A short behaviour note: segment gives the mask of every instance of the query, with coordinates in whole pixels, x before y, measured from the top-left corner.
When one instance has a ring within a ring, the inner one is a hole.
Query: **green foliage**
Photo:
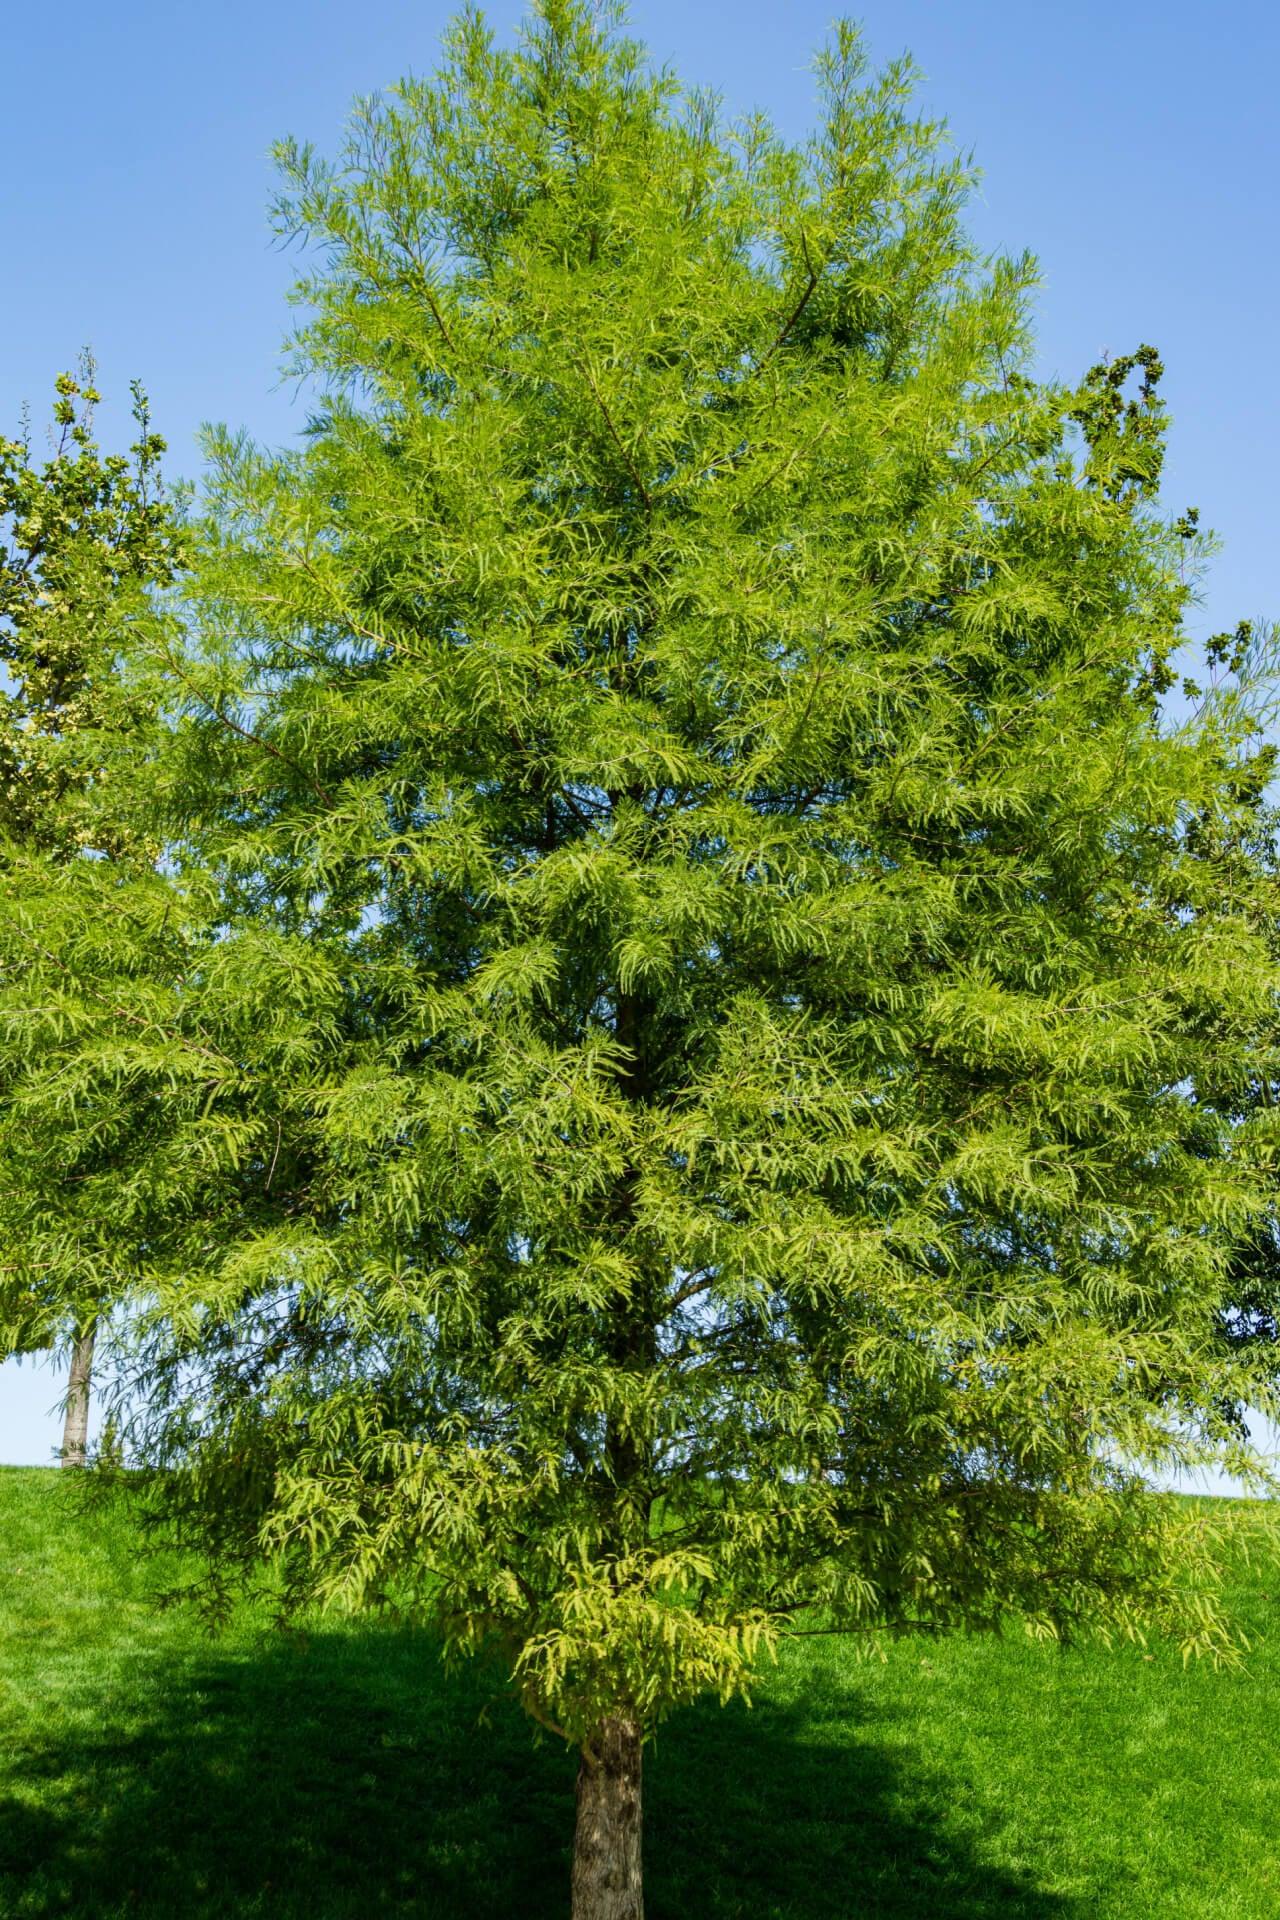
[[[502,1644],[528,1711],[578,1740],[618,1710],[652,1725],[682,1700],[743,1690],[762,1646],[813,1619],[863,1635],[1023,1621],[1041,1637],[1172,1628],[1196,1651],[1229,1646],[1200,1518],[1148,1493],[1142,1475],[1209,1458],[1251,1472],[1238,1408],[1275,1405],[1266,1352],[1232,1338],[1231,1251],[1269,1208],[1275,1120],[1250,1094],[1274,1076],[1270,881],[1256,857],[1260,781],[1247,698],[1222,696],[1177,728],[1157,711],[1185,605],[1186,529],[1156,516],[1162,418],[1151,349],[1062,391],[1026,374],[1028,261],[978,260],[959,219],[970,175],[912,109],[909,66],[870,76],[848,27],[820,58],[821,125],[803,150],[756,121],[731,129],[579,0],[546,0],[513,53],[468,13],[450,33],[442,74],[359,106],[336,165],[286,143],[280,226],[312,246],[293,361],[321,396],[305,448],[277,456],[222,434],[186,638],[157,621],[145,642],[176,710],[147,783],[172,859],[113,961],[99,866],[66,872],[57,956],[21,974],[24,1122],[41,1141],[90,1138],[98,1105],[146,1116],[118,1185],[133,1224],[133,1345],[122,1361],[119,1429],[171,1514],[212,1552],[214,1614],[267,1557],[289,1606],[395,1604],[432,1617],[455,1648]],[[107,1016],[75,987],[106,967],[128,981]],[[42,1254],[57,1275],[81,1257],[78,1233]]]
[[[133,715],[116,667],[130,618],[138,613],[145,587],[169,585],[181,560],[182,530],[160,482],[159,463],[166,443],[152,431],[145,396],[136,382],[132,390],[137,439],[128,455],[103,455],[92,436],[93,411],[100,399],[87,356],[79,377],[66,372],[57,378],[51,455],[42,465],[33,461],[30,439],[0,440],[0,660],[12,683],[0,691],[0,833],[64,859],[85,847],[103,850],[103,837],[119,831],[119,804],[108,813],[93,804],[111,731],[127,727]]]
[[[153,616],[153,592],[171,585],[182,563],[185,537],[179,503],[166,495],[158,469],[165,442],[152,430],[144,393],[132,388],[137,438],[128,455],[103,454],[93,435],[93,366],[87,356],[79,376],[58,377],[49,458],[36,461],[29,438],[0,441],[0,768],[0,1087],[6,1096],[0,1127],[0,1353],[52,1345],[68,1326],[85,1327],[129,1263],[129,1234],[122,1235],[116,1170],[149,1120],[118,1071],[120,1021],[139,1018],[126,1007],[147,944],[129,895],[145,888],[160,847],[142,806],[142,763],[157,720],[156,690],[144,667],[138,632]],[[49,1047],[60,1050],[47,1078],[40,1071]]]

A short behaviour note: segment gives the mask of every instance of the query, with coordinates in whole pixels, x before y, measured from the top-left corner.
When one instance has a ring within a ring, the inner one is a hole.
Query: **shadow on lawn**
[[[793,1707],[760,1697],[754,1707],[701,1705],[664,1727],[646,1779],[647,1865],[651,1920],[949,1920],[1084,1920],[1081,1906],[1040,1888],[1033,1879],[990,1866],[964,1836],[939,1824],[938,1808],[956,1810],[965,1797],[964,1783],[908,1763],[876,1741],[886,1722],[882,1707],[873,1724],[855,1688],[845,1684]]]
[[[563,1750],[533,1743],[527,1724],[475,1669],[445,1673],[430,1642],[412,1633],[382,1632],[196,1654],[166,1671],[138,1662],[136,1688],[117,1716],[105,1699],[97,1737],[50,1736],[13,1759],[34,1802],[0,1799],[0,1910],[15,1920],[122,1920],[125,1915],[155,1920],[370,1920],[374,1915],[436,1920],[560,1920],[566,1912],[573,1765]],[[647,1766],[647,1871],[649,1920],[856,1920],[1071,1920],[1067,1905],[985,1867],[928,1822],[923,1784],[904,1776],[874,1744],[848,1743],[857,1697],[842,1693],[802,1716],[764,1702],[751,1711],[694,1708],[669,1724]],[[477,1724],[488,1699],[491,1723]]]

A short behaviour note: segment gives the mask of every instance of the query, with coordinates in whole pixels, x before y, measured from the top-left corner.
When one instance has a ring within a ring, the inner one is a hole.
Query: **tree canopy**
[[[155,697],[124,661],[138,662],[132,628],[150,613],[150,592],[170,586],[181,563],[183,538],[179,505],[166,494],[159,471],[165,443],[154,431],[141,385],[131,388],[136,438],[128,453],[104,453],[95,438],[94,413],[100,399],[88,354],[77,372],[58,375],[46,457],[34,449],[29,424],[18,439],[0,439],[0,768],[0,834],[7,1059],[0,1057],[0,1087],[7,1095],[3,1130],[11,1147],[0,1181],[0,1352],[41,1349],[71,1337],[75,1375],[67,1424],[74,1459],[81,1461],[95,1326],[113,1265],[106,1248],[116,1225],[115,1157],[109,1141],[129,1140],[142,1115],[98,1084],[76,1118],[82,1154],[70,1148],[67,1092],[50,1110],[45,1080],[33,1091],[25,1071],[47,1043],[50,1009],[31,991],[40,976],[56,981],[54,1030],[67,1041],[63,1017],[84,1009],[83,981],[70,959],[79,931],[58,908],[68,889],[75,895],[84,862],[108,860],[116,877],[149,869],[158,853],[136,793],[138,748],[157,718]],[[44,1258],[49,1240],[58,1242],[59,1258]]]
[[[268,1562],[285,1606],[398,1604],[431,1617],[454,1647],[500,1646],[529,1713],[582,1747],[575,1912],[638,1914],[639,1743],[675,1704],[746,1688],[761,1648],[786,1631],[925,1632],[1022,1620],[1043,1635],[1172,1628],[1198,1650],[1225,1646],[1205,1517],[1152,1491],[1150,1476],[1200,1460],[1251,1470],[1238,1410],[1273,1403],[1266,1353],[1236,1334],[1232,1253],[1268,1216],[1275,1133],[1273,891],[1256,846],[1269,760],[1231,679],[1186,722],[1161,716],[1186,611],[1194,520],[1162,518],[1160,360],[1145,346],[1065,389],[1030,377],[1030,260],[981,259],[961,223],[972,174],[912,106],[908,63],[872,75],[848,26],[818,58],[819,128],[801,148],[656,71],[606,8],[545,0],[513,51],[468,13],[450,30],[441,72],[358,105],[336,162],[284,143],[279,227],[310,247],[291,362],[317,395],[304,446],[281,453],[215,434],[211,494],[182,623],[157,615],[138,642],[166,715],[137,774],[168,852],[128,931],[86,901],[144,885],[89,861],[56,878],[84,937],[9,974],[29,1001],[23,1111],[47,1155],[97,1085],[146,1096],[130,1159],[132,1311],[116,1413],[158,1496],[211,1554],[210,1604]],[[133,982],[118,1006],[55,1016],[88,942]]]

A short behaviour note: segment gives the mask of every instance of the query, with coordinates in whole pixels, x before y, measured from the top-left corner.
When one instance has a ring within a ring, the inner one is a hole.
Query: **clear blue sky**
[[[1203,635],[1250,616],[1280,616],[1275,451],[1280,444],[1280,360],[1272,344],[1280,298],[1275,182],[1280,176],[1280,124],[1275,109],[1280,13],[1266,0],[1077,1],[1063,8],[1019,0],[869,0],[855,11],[877,60],[911,49],[924,73],[923,104],[949,118],[958,146],[975,152],[986,176],[970,222],[984,246],[1036,252],[1042,264],[1040,370],[1074,378],[1098,357],[1151,340],[1164,354],[1174,424],[1165,490],[1171,507],[1195,503],[1226,543],[1192,628]],[[123,437],[127,380],[144,379],[176,473],[198,474],[195,432],[203,419],[226,420],[273,440],[296,431],[300,411],[276,375],[292,261],[269,244],[270,141],[288,131],[332,149],[350,98],[432,64],[447,5],[396,0],[224,0],[219,8],[61,0],[11,9],[5,28],[5,112],[0,124],[0,431],[12,431],[23,400],[40,420],[53,376],[89,344],[98,357],[104,439]],[[718,87],[732,110],[762,107],[792,136],[808,127],[813,97],[808,62],[835,8],[822,0],[633,0],[633,29],[689,80]],[[0,1461],[43,1461],[56,1441],[56,1379],[30,1364],[0,1368]],[[524,11],[514,0],[494,0],[489,17],[505,35]]]

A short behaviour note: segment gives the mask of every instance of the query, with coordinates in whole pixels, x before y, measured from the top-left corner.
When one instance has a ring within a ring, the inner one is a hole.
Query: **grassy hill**
[[[335,1628],[284,1643],[255,1618],[213,1643],[188,1616],[156,1612],[151,1596],[172,1574],[143,1556],[123,1516],[79,1514],[54,1471],[0,1468],[0,1913],[7,1920],[224,1920],[373,1920],[374,1915],[454,1920],[559,1920],[566,1910],[573,1765],[549,1740],[538,1743],[502,1693],[501,1676],[472,1667],[445,1672],[428,1637],[404,1630]],[[1184,1669],[1175,1650],[1061,1653],[1019,1640],[898,1646],[885,1666],[858,1664],[837,1641],[798,1643],[767,1678],[753,1709],[691,1709],[669,1723],[647,1763],[646,1853],[650,1920],[1014,1920],[1271,1920],[1280,1910],[1280,1571],[1240,1565],[1237,1612],[1259,1640],[1244,1672]]]

